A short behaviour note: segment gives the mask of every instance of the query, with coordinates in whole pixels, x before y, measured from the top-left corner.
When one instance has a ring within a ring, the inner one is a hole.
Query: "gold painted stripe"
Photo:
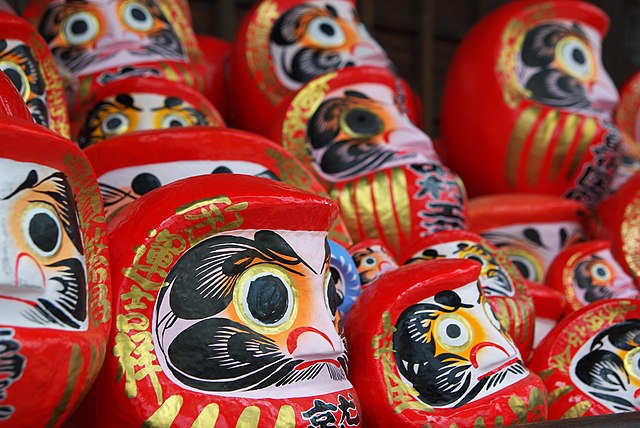
[[[506,158],[505,172],[506,180],[511,189],[515,189],[517,183],[519,166],[523,153],[523,149],[531,130],[536,123],[538,117],[540,112],[540,108],[532,106],[524,110],[520,115],[515,125],[508,144]]]
[[[597,121],[593,118],[587,118],[584,123],[582,129],[582,133],[576,150],[572,157],[570,166],[566,176],[566,180],[570,180],[576,172],[579,167],[583,164],[582,160],[587,152],[597,130]]]
[[[578,128],[579,116],[571,113],[565,120],[559,139],[556,144],[552,157],[552,165],[550,171],[550,181],[555,182],[559,174],[566,159],[567,154],[576,136]]]
[[[176,63],[177,69],[178,67],[180,71],[183,77],[184,77],[184,81],[187,86],[194,87],[194,81],[191,73],[190,70],[187,70],[184,64],[178,63]]]
[[[141,426],[141,428],[171,428],[171,427],[183,404],[183,397],[179,395],[173,395],[166,400]]]
[[[192,425],[192,428],[214,428],[218,419],[219,415],[219,408],[218,404],[214,403],[209,403],[204,409],[197,418]]]
[[[580,402],[572,407],[568,410],[562,415],[561,419],[574,418],[582,417],[590,408],[592,404],[586,400]]]
[[[557,388],[548,394],[547,402],[549,407],[555,404],[559,398],[560,399],[563,396],[570,392],[574,389],[574,386],[570,385],[566,385]]]
[[[531,149],[528,155],[527,176],[529,185],[534,185],[538,182],[548,148],[555,130],[557,129],[559,118],[559,111],[551,110],[547,114],[542,123],[537,130],[535,134]]]
[[[83,361],[80,347],[76,344],[73,344],[71,351],[70,360],[67,377],[67,383],[61,398],[45,427],[48,428],[56,426],[63,413],[68,410],[70,400],[75,390],[82,369]]]
[[[356,213],[355,206],[353,202],[353,188],[352,183],[348,183],[341,189],[337,189],[335,188],[330,191],[331,198],[338,203],[340,209],[340,213],[350,234],[353,236],[355,241],[358,242],[364,239],[360,230]]]
[[[364,234],[366,238],[383,237],[378,233],[374,210],[374,206],[371,191],[371,185],[366,176],[358,179],[355,185],[355,203],[358,214],[358,218]]]
[[[486,425],[484,421],[483,417],[479,416],[474,422],[473,424],[473,428],[484,428]]]
[[[375,202],[375,209],[379,224],[378,230],[384,233],[386,242],[394,249],[400,247],[399,240],[399,234],[394,213],[395,207],[390,198],[390,188],[389,177],[386,171],[381,171],[376,173],[373,178],[372,187],[373,198]]]
[[[296,417],[294,409],[289,405],[285,405],[280,408],[276,422],[274,428],[295,428],[296,422]]]
[[[411,217],[410,198],[407,188],[408,190],[407,178],[404,170],[400,168],[396,168],[392,170],[391,185],[391,189],[393,201],[393,205],[403,234],[405,239],[407,240],[411,238]]]
[[[246,407],[240,416],[236,425],[236,428],[257,428],[260,420],[260,411],[259,407],[255,406]]]

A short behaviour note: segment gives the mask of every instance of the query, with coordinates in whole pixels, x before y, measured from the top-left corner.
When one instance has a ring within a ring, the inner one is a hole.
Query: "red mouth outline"
[[[510,366],[513,365],[519,361],[519,357],[514,357],[508,361],[498,367],[483,374],[477,377],[477,381],[480,381],[485,378],[497,373]]]
[[[342,368],[340,364],[337,360],[333,359],[322,359],[320,360],[306,361],[298,365],[294,368],[294,370],[299,371],[306,369],[320,363],[325,363],[333,365],[338,368]]]

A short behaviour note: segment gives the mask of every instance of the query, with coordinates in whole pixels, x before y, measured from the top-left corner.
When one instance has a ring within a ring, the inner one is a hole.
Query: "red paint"
[[[315,328],[311,327],[299,327],[292,331],[287,338],[287,348],[289,353],[293,356],[298,346],[298,340],[300,336],[305,333],[309,333],[316,334],[320,336],[328,342],[331,346],[331,347],[335,352],[335,347],[329,337],[324,333]]]

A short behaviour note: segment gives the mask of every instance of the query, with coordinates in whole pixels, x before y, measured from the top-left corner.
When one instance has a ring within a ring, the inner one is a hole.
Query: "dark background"
[[[500,0],[358,0],[358,9],[370,32],[386,50],[391,59],[397,67],[401,76],[406,79],[422,98],[424,109],[424,128],[433,137],[438,136],[439,112],[445,76],[451,59],[458,45],[466,33],[481,17],[507,1]],[[611,20],[611,28],[604,42],[603,61],[606,69],[619,87],[640,67],[640,0],[590,0],[608,14]],[[229,41],[233,40],[236,29],[246,12],[258,0],[190,0],[196,32],[213,35]]]

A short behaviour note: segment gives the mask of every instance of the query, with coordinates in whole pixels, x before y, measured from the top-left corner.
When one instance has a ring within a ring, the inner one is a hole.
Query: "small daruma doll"
[[[179,83],[153,78],[129,78],[110,83],[99,88],[92,97],[92,102],[88,102],[78,114],[75,123],[74,138],[82,148],[127,133],[148,130],[198,126],[225,127],[224,121],[214,106],[201,94],[195,90]]]
[[[194,177],[178,181],[149,193],[119,213],[108,228],[114,267],[114,310],[120,321],[114,325],[107,357],[95,389],[96,417],[85,426],[193,426],[204,422],[208,426],[302,426],[324,418],[360,427],[358,398],[346,375],[346,355],[341,323],[337,314],[337,295],[330,271],[327,231],[338,212],[331,201],[271,180],[247,176],[225,174]]]
[[[470,31],[456,53],[448,74],[443,98],[442,119],[442,142],[449,155],[450,166],[460,173],[472,196],[486,194],[516,192],[554,194],[578,200],[593,207],[607,194],[618,164],[619,134],[611,123],[613,110],[618,100],[618,92],[601,62],[601,44],[610,23],[605,13],[590,3],[570,0],[527,0],[507,3],[485,17]]]
[[[534,332],[534,307],[526,285],[516,269],[496,247],[478,235],[465,231],[443,231],[419,240],[407,247],[405,254],[398,260],[403,264],[420,263],[431,260],[452,258],[469,259],[481,264],[482,268],[479,282],[489,303],[497,316],[503,328],[510,334],[526,361],[532,349]]]
[[[80,104],[99,86],[121,78],[137,76],[164,78],[198,88],[202,87],[203,71],[200,64],[201,54],[187,15],[178,2],[162,0],[90,0],[86,1],[42,0],[28,3],[24,15],[38,30],[47,43],[60,68],[72,79],[77,79],[77,84],[69,83],[74,94],[73,105]]]
[[[546,417],[545,389],[540,379],[526,369],[516,346],[499,323],[478,282],[481,266],[469,260],[439,260],[404,266],[382,276],[365,289],[347,317],[346,330],[350,348],[350,378],[359,392],[364,414],[364,425],[374,427],[400,426],[405,427],[451,427],[497,426],[541,420]]]
[[[0,69],[12,82],[29,108],[34,121],[40,125],[47,127],[65,137],[69,137],[69,121],[62,81],[54,59],[47,45],[34,28],[22,18],[0,11]]]
[[[356,266],[362,286],[367,286],[385,273],[394,270],[398,267],[398,263],[391,254],[391,253],[381,241],[376,239],[369,239],[359,242],[349,248],[349,252]]]
[[[596,303],[585,307],[569,315],[554,328],[536,351],[529,367],[541,376],[553,401],[549,406],[549,419],[570,418],[636,411],[640,410],[640,367],[638,361],[640,353],[640,299],[614,299]]]
[[[484,196],[471,199],[468,205],[468,222],[470,230],[481,235],[504,253],[518,269],[525,279],[543,284],[549,267],[559,252],[570,245],[584,239],[592,233],[591,213],[584,204],[557,196],[532,194],[519,194],[500,194]]]
[[[140,197],[162,186],[187,177],[208,174],[243,174],[276,180],[327,198],[326,190],[303,165],[280,147],[264,137],[238,130],[214,128],[193,127],[167,129],[160,131],[144,131],[126,134],[94,145],[85,150],[97,176],[108,222],[119,211]],[[338,217],[330,230],[330,239],[347,248],[352,243],[343,221]]]
[[[576,310],[595,302],[606,299],[623,298],[639,298],[639,292],[631,278],[614,258],[611,252],[611,244],[607,241],[591,241],[572,245],[568,247],[557,256],[550,268],[545,283],[563,293],[567,298],[568,304],[571,310]]]
[[[319,178],[327,183],[332,197],[338,204],[351,234],[356,242],[369,238],[379,239],[397,256],[402,247],[416,237],[428,235],[439,230],[464,228],[466,195],[463,187],[457,176],[442,165],[430,138],[410,121],[416,116],[415,106],[407,95],[410,91],[406,83],[385,69],[370,67],[352,67],[326,74],[309,82],[287,102],[283,102],[274,130],[273,138],[304,163],[310,166]]]
[[[97,184],[88,161],[74,144],[47,129],[28,121],[1,115],[0,123],[0,249],[0,420],[12,426],[60,426],[86,394],[97,375],[103,360],[111,318],[110,303],[110,277],[104,218]],[[34,391],[47,391],[38,397],[36,406],[34,400]]]
[[[247,14],[237,33],[231,60],[231,88],[235,96],[230,100],[235,123],[240,127],[259,133],[269,133],[278,105],[283,98],[295,92],[307,82],[324,74],[350,66],[368,65],[389,68],[390,63],[385,52],[369,34],[359,18],[353,0],[262,0]]]

